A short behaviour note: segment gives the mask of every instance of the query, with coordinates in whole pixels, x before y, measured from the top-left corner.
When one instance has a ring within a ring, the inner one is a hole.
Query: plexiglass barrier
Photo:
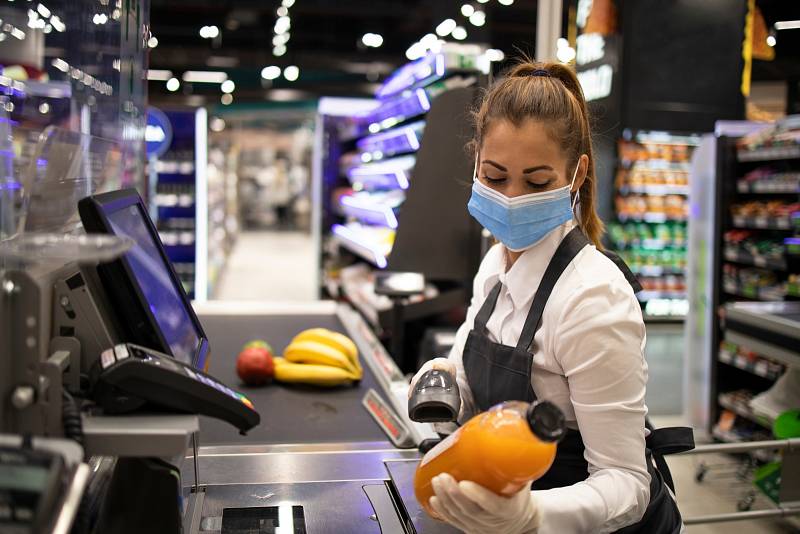
[[[122,152],[117,142],[50,126],[40,133],[14,127],[14,122],[0,115],[0,224],[0,266],[9,261],[35,262],[48,261],[73,261],[90,262],[107,260],[124,252],[129,243],[112,238],[81,235],[77,207],[80,199],[92,194],[120,188],[122,172]]]

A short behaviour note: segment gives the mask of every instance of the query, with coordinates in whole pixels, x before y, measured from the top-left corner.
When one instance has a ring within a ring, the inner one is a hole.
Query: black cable
[[[62,422],[64,430],[64,435],[68,438],[72,439],[82,446],[84,445],[84,440],[81,415],[78,405],[74,398],[64,389],[62,399]]]

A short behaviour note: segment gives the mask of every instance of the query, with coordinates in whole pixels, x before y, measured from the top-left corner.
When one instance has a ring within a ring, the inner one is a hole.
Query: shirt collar
[[[501,246],[497,277],[487,278],[487,285],[492,286],[499,280],[509,293],[513,304],[515,308],[521,308],[529,304],[536,292],[547,268],[556,250],[563,239],[575,225],[574,221],[570,220],[553,230],[540,241],[530,248],[524,251],[507,272],[506,250]],[[488,286],[485,290],[487,294],[492,288]]]

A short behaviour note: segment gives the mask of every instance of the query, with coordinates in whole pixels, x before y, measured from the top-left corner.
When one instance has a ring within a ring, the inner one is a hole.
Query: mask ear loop
[[[576,205],[580,195],[580,191],[579,190],[574,193],[572,204],[571,208],[574,214]],[[580,159],[575,169],[570,187],[570,192],[574,186],[578,170],[580,166]]]
[[[473,180],[476,181],[478,180],[478,176],[477,173],[479,157],[479,153],[476,149],[475,163],[474,165],[473,176]]]

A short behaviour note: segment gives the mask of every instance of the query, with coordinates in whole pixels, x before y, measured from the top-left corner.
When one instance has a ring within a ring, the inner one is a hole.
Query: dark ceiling
[[[495,47],[510,52],[516,46],[531,53],[535,42],[536,0],[514,0],[511,6],[505,6],[494,0],[482,4],[474,0],[399,1],[395,0],[297,0],[289,9],[291,28],[286,55],[273,57],[274,26],[281,0],[151,0],[151,27],[159,45],[151,51],[150,68],[171,70],[179,77],[184,70],[225,70],[236,85],[235,101],[263,100],[271,88],[293,89],[308,92],[309,96],[326,95],[358,96],[373,94],[373,84],[407,61],[405,53],[410,45],[435,29],[438,24],[448,18],[454,19],[468,31],[467,42],[491,43]],[[219,102],[220,90],[217,84],[183,84],[177,94],[169,94],[162,82],[150,82],[150,94],[154,101],[185,99],[187,92],[204,96],[209,103]],[[292,83],[281,78],[272,82],[261,81],[260,72],[266,65],[298,65],[301,77]],[[482,8],[487,16],[486,24],[480,28],[470,24],[460,11],[465,2]],[[367,48],[361,44],[362,35],[369,32],[381,34],[384,40],[381,48]],[[220,28],[220,37],[213,40],[200,38],[200,27],[213,24]]]
[[[291,26],[287,52],[281,57],[273,56],[273,29],[282,0],[151,0],[151,28],[158,41],[150,56],[150,69],[170,69],[179,79],[185,70],[224,70],[236,85],[235,102],[261,101],[279,93],[272,89],[292,89],[295,98],[314,98],[320,95],[359,96],[372,94],[376,83],[406,61],[405,52],[411,44],[433,30],[444,19],[453,18],[469,32],[466,42],[488,43],[511,56],[517,50],[532,53],[535,41],[537,0],[514,0],[509,7],[496,0],[480,3],[476,0],[296,0],[289,10]],[[800,78],[800,30],[777,31],[776,61],[753,61],[753,80]],[[164,81],[150,81],[149,88],[151,99],[158,103],[186,103],[189,96],[194,96],[193,104],[217,104],[222,93],[218,84],[183,84],[177,93],[167,92]],[[800,20],[800,0],[757,0],[769,29],[776,20]],[[261,69],[268,65],[297,65],[300,69],[299,80],[291,82],[281,77],[271,83],[260,78]],[[480,28],[470,24],[460,11],[464,2],[486,11],[486,24]],[[361,36],[368,32],[380,33],[384,40],[381,48],[367,48],[361,44]],[[221,35],[215,39],[200,38],[199,29],[207,25],[218,25]],[[574,2],[564,0],[567,6]]]

